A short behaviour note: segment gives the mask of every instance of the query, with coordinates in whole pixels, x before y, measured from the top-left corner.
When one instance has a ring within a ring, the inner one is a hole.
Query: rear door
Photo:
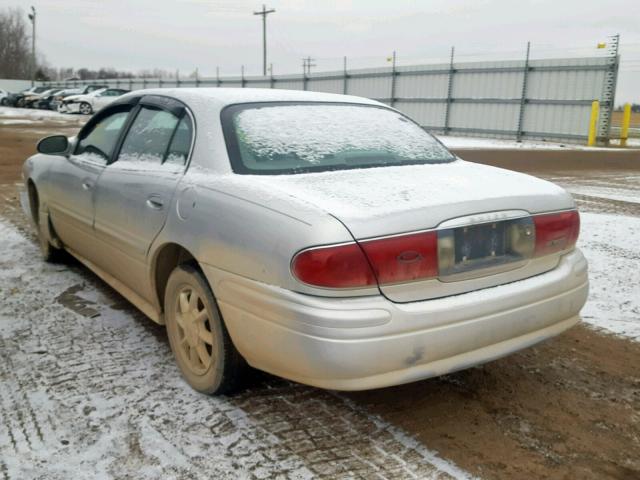
[[[146,256],[152,242],[165,223],[174,192],[184,172],[191,147],[193,132],[191,120],[184,106],[173,99],[152,96],[143,98],[138,105],[128,131],[124,137],[114,161],[105,168],[97,183],[94,227],[97,240],[108,254],[102,256],[100,266],[143,296],[150,299],[146,277]]]

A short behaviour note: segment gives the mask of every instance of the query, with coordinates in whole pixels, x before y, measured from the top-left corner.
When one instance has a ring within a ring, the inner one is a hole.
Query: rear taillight
[[[292,272],[298,280],[309,285],[327,288],[355,288],[402,283],[450,275],[467,271],[551,254],[571,249],[577,241],[580,223],[578,211],[571,211],[538,215],[506,221],[500,230],[497,223],[475,225],[471,227],[428,231],[309,249],[299,252],[292,260]],[[532,233],[535,224],[535,246]]]
[[[302,251],[295,256],[292,263],[292,271],[297,278],[304,283],[327,288],[354,288],[405,282],[428,278],[438,277],[437,232],[425,232],[365,241],[334,246],[315,248]]]
[[[360,242],[362,247],[366,254],[373,268],[377,279],[380,284],[388,284],[399,283],[435,277],[438,275],[438,239],[436,231],[423,232]]]
[[[558,213],[538,215],[533,216],[536,238],[534,256],[538,257],[566,250],[572,248],[575,244],[579,235],[580,223],[580,218],[577,211],[573,210]]]
[[[297,278],[304,283],[316,286],[330,288],[355,288],[376,285],[376,280],[369,264],[361,248],[355,243],[349,243],[335,246],[313,248],[299,252],[292,261],[292,271]]]

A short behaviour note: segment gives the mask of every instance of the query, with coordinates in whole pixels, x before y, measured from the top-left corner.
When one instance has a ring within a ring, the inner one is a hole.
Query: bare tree
[[[0,12],[0,78],[26,79],[30,77],[30,66],[31,58],[29,36],[27,33],[26,17],[21,9],[7,9]]]

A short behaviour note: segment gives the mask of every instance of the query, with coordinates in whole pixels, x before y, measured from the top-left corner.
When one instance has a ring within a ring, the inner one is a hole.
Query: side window
[[[172,139],[172,140],[164,163],[179,166],[184,166],[186,163],[190,152],[192,137],[192,123],[190,118],[186,114],[180,121]]]
[[[162,163],[166,152],[179,119],[169,112],[153,107],[144,106],[140,110],[130,128],[124,141],[117,160],[119,162],[145,162],[158,165]]]
[[[101,119],[94,126],[79,142],[74,155],[79,155],[92,156],[91,160],[103,163],[106,163],[111,156],[122,129],[129,113],[129,110],[116,112]]]

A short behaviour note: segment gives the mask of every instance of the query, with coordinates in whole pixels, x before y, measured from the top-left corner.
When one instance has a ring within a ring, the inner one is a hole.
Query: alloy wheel
[[[213,355],[215,338],[211,328],[210,315],[205,305],[195,289],[187,285],[179,291],[176,306],[175,316],[178,332],[179,350],[190,370],[197,375],[205,374],[215,360]]]

